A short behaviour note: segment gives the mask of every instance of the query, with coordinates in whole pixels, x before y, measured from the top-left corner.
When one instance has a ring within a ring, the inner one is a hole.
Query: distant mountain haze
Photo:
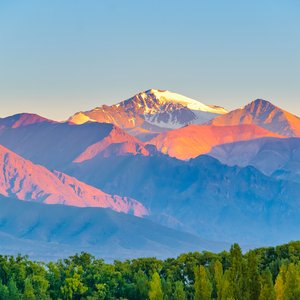
[[[151,256],[162,258],[178,255],[184,252],[205,250],[212,251],[220,251],[229,247],[227,243],[214,243],[196,236],[164,227],[148,220],[101,208],[82,208],[59,205],[44,205],[35,203],[18,201],[14,199],[0,196],[0,246],[1,254],[16,255],[20,253],[27,254],[33,259],[54,260],[85,251],[112,262],[116,258],[121,259]]]
[[[139,200],[150,212],[150,219],[173,228],[187,231],[212,240],[222,240],[244,244],[271,243],[287,238],[296,239],[298,235],[297,225],[299,220],[300,188],[298,184],[279,180],[266,176],[253,167],[229,167],[208,156],[201,156],[189,161],[178,160],[164,155],[156,155],[152,156],[129,156],[104,158],[100,157],[91,161],[80,163],[74,163],[66,172],[93,186],[100,188],[109,193],[113,191],[121,195],[126,195]],[[102,166],[101,172],[98,166]],[[290,218],[288,223],[286,218]]]
[[[242,166],[252,165],[264,173],[264,174],[278,178],[293,180],[300,182],[300,138],[279,139],[275,138],[263,138],[255,140],[241,142],[231,143],[214,147],[209,154],[219,160],[223,163],[231,166],[235,165]]]

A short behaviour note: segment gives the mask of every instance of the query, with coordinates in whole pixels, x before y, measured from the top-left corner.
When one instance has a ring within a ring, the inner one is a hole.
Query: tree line
[[[0,256],[0,300],[19,300],[78,299],[90,300],[103,299],[127,299],[138,300],[142,299],[157,300],[211,300],[300,300],[300,242],[293,242],[281,246],[255,249],[243,254],[238,244],[234,244],[229,251],[225,251],[217,254],[209,252],[198,252],[183,254],[176,258],[161,260],[154,258],[142,258],[123,261],[116,261],[110,264],[87,253],[81,253],[59,261],[47,263],[33,261],[24,256]]]

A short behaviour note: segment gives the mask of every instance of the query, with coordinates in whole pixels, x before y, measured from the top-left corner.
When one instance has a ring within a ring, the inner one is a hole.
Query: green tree
[[[174,299],[172,297],[173,292],[172,283],[173,283],[171,279],[171,278],[168,277],[166,280],[164,279],[161,280],[162,284],[162,288],[164,297],[164,300],[170,300]]]
[[[200,267],[195,269],[195,281],[194,285],[195,291],[195,300],[207,300],[211,299],[212,289],[212,285],[209,279],[208,272],[205,267],[201,266]]]
[[[8,286],[8,293],[9,295],[8,299],[11,300],[18,300],[22,297],[20,297],[20,293],[17,287],[16,283],[13,278],[11,278],[8,283],[7,288]]]
[[[222,299],[223,281],[223,268],[222,264],[218,259],[214,264],[213,271],[214,269],[214,279],[216,290],[216,292],[217,300],[221,300]]]
[[[223,277],[221,289],[221,294],[220,298],[217,299],[220,300],[235,300],[234,296],[233,295],[233,290],[232,285],[230,281],[230,275],[231,275],[229,270],[228,270],[224,273]]]
[[[31,280],[30,278],[26,278],[25,280],[24,287],[24,291],[23,295],[22,300],[34,300],[36,299],[34,291]]]
[[[272,279],[272,275],[269,269],[267,269],[262,272],[260,280],[261,286],[260,291],[259,300],[275,300],[275,292],[273,283]]]
[[[0,282],[0,300],[7,300],[9,295],[8,289],[7,286],[3,285],[1,281]]]
[[[149,300],[163,300],[163,293],[162,289],[161,280],[159,274],[156,272],[153,273],[150,283],[149,298]]]
[[[148,278],[145,273],[141,270],[140,270],[134,275],[134,279],[136,290],[136,299],[146,299],[148,295],[149,291],[149,283]]]
[[[300,300],[300,275],[299,268],[298,264],[297,266],[292,263],[288,265],[288,267],[286,275],[286,280],[284,290],[284,296],[286,300]]]
[[[97,297],[97,300],[104,300],[107,294],[107,288],[106,284],[96,284],[96,286],[97,292],[95,293]]]
[[[232,287],[233,296],[235,300],[245,300],[249,299],[249,290],[250,288],[248,280],[247,267],[244,260],[241,249],[238,244],[234,244],[231,248],[230,253],[231,266],[229,270],[230,277],[229,278],[230,284]]]
[[[63,295],[65,299],[69,300],[74,299],[81,298],[81,296],[89,289],[81,282],[81,278],[79,274],[75,273],[72,278],[67,278],[66,277],[65,282],[61,289]]]
[[[32,281],[32,285],[37,299],[40,300],[50,299],[47,293],[47,292],[49,285],[49,283],[43,276],[39,275],[33,275],[31,281]]]
[[[252,300],[256,300],[259,298],[261,285],[260,282],[260,277],[258,267],[258,258],[255,252],[254,251],[250,251],[247,256],[247,275],[248,279],[247,286],[251,288],[247,289],[249,290],[249,299]]]
[[[276,276],[275,288],[275,292],[276,300],[285,300],[285,288],[286,274],[287,270],[286,266],[281,266],[280,271],[277,277]]]
[[[50,262],[47,266],[48,271],[46,275],[46,278],[49,283],[49,294],[51,299],[57,299],[61,298],[61,286],[63,283],[63,278],[64,274],[63,267],[61,263],[61,261],[60,261],[56,263]]]
[[[176,281],[175,283],[175,287],[172,299],[177,300],[186,300],[186,295],[184,289],[184,284],[180,281]]]

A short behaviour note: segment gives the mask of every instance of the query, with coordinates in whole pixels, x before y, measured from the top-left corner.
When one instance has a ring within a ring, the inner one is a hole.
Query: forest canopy
[[[281,246],[255,249],[243,254],[238,244],[232,245],[231,250],[216,254],[209,252],[197,252],[183,254],[176,258],[161,260],[154,258],[142,258],[108,263],[87,253],[82,253],[54,262],[47,263],[31,261],[27,256],[0,256],[0,300],[84,299],[88,300],[105,299],[120,299],[181,300],[188,299],[203,300],[214,299],[221,300],[225,299],[246,300],[295,300],[300,299],[300,242],[292,242]]]

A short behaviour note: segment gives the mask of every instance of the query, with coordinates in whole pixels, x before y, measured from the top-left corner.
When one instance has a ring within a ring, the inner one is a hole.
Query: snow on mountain
[[[271,136],[272,137],[281,137],[281,136],[258,126],[254,125],[223,126],[205,125],[190,125],[185,127],[160,134],[148,142],[150,144],[156,146],[157,150],[176,158],[185,160],[196,157],[202,154],[208,153],[214,146],[222,144],[229,143],[236,141],[249,140],[258,138]]]
[[[129,99],[111,106],[104,105],[89,111],[77,113],[70,118],[69,121],[76,124],[81,124],[89,121],[96,122],[112,123],[124,129],[128,130],[136,128],[145,128],[149,129],[149,125],[153,125],[162,128],[167,129],[178,128],[191,123],[197,124],[206,122],[221,114],[225,114],[227,112],[223,107],[206,105],[198,101],[179,94],[168,91],[151,89],[137,94]]]
[[[158,90],[152,89],[145,92],[148,96],[153,96],[161,101],[161,102],[178,103],[192,110],[198,111],[207,112],[218,114],[224,114],[228,112],[224,109],[224,108],[216,106],[212,106],[206,105],[198,101],[179,94],[175,93],[165,90]]]
[[[129,198],[109,195],[100,190],[83,183],[69,176],[59,172],[51,172],[43,166],[36,165],[0,145],[0,194],[9,197],[15,197],[21,200],[31,201],[49,204],[58,204],[82,207],[101,207],[110,208],[118,212],[131,213],[137,216],[148,215],[147,209],[142,206],[138,201]]]
[[[230,125],[249,124],[255,124],[262,127],[266,129],[285,136],[292,137],[296,137],[300,136],[300,118],[280,108],[265,100],[257,99],[244,107],[230,112],[229,113],[215,118],[209,123],[218,126]]]

